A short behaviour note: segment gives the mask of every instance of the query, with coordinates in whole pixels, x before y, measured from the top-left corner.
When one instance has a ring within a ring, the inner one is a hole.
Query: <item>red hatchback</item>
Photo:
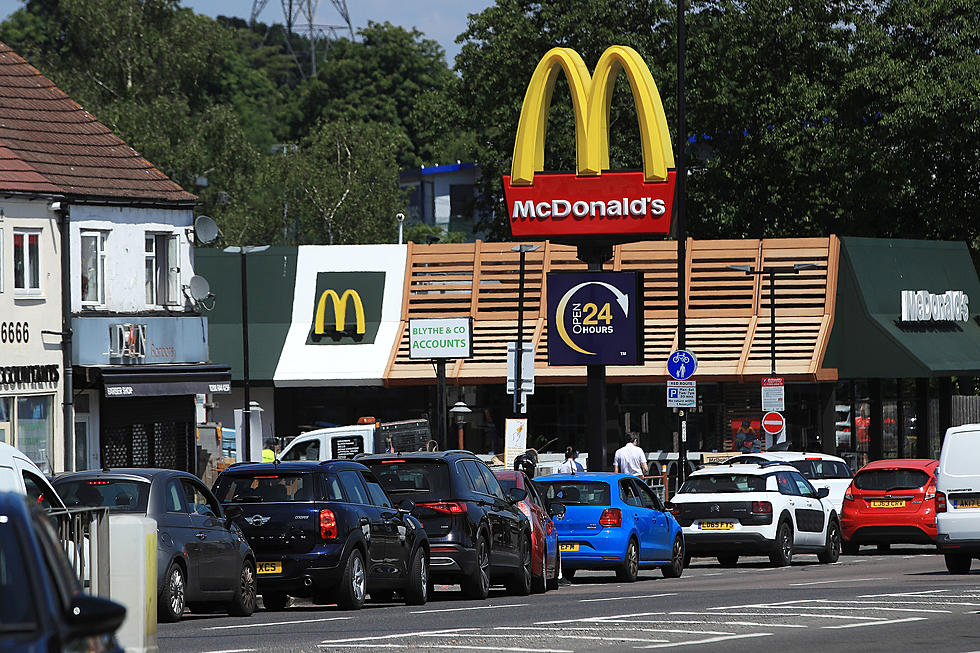
[[[530,482],[523,471],[512,471],[504,469],[494,469],[493,472],[506,493],[513,487],[524,489],[528,494],[527,498],[518,503],[519,510],[529,519],[532,529],[532,591],[541,592],[558,588],[558,575],[560,563],[558,548],[558,535],[557,530],[534,483]]]
[[[937,534],[935,520],[936,469],[939,461],[930,459],[892,459],[876,461],[862,467],[855,475],[844,496],[841,523],[844,553],[856,554],[861,544],[876,545],[880,551],[887,550],[893,543],[934,544]]]

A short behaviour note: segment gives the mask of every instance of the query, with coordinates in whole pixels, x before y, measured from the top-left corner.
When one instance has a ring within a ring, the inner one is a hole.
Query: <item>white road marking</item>
[[[477,606],[460,608],[440,609],[424,610],[412,611],[411,614],[422,614],[441,613],[465,611],[510,608],[525,607],[530,604],[507,604],[505,605],[495,605]]]
[[[235,649],[215,651],[204,652],[206,653],[246,653],[255,651],[258,649],[254,649],[248,648],[250,649]]]
[[[937,589],[935,590],[926,590],[915,592],[888,593],[884,594],[879,594],[859,595],[859,598],[872,598],[885,597],[908,596],[917,596],[927,594],[933,594],[946,592],[949,590],[943,589]]]
[[[460,646],[456,644],[435,644],[427,643],[423,645],[409,644],[382,644],[360,643],[347,643],[343,644],[320,644],[319,647],[327,649],[334,648],[376,648],[399,649],[413,649],[418,648],[427,649],[442,649],[459,650]],[[570,649],[548,649],[486,646],[466,646],[470,650],[503,651],[517,653],[575,653]]]
[[[843,606],[817,605],[807,602],[803,602],[790,605],[780,605],[779,607],[786,608],[816,610],[844,610],[851,611],[855,610],[868,611],[892,611],[922,613],[949,613],[953,612],[949,610],[922,608],[901,608],[883,607],[862,605],[856,606]],[[765,605],[755,606],[756,607],[768,607]],[[748,614],[743,612],[742,614]]]
[[[803,604],[813,601],[821,603],[828,603],[859,604],[863,606],[867,606],[871,603],[887,603],[889,605],[897,605],[901,604],[938,606],[947,605],[976,606],[980,606],[980,603],[948,601],[943,600],[941,601],[935,599],[957,598],[955,597],[937,596],[935,597],[928,597],[928,600],[909,601],[897,600],[868,601],[850,600],[814,599],[807,599],[798,601],[788,602],[794,604]],[[872,606],[865,609],[886,609],[884,608],[875,608]],[[778,605],[786,605],[786,603],[782,603]]]
[[[398,638],[408,638],[430,634],[440,633],[446,635],[460,634],[461,631],[475,631],[480,629],[473,627],[468,627],[464,628],[458,628],[440,629],[402,633],[397,633],[375,636],[365,636],[321,642],[321,646],[330,646],[342,644],[365,642],[369,640],[373,641]],[[379,647],[383,644],[377,644]]]
[[[625,619],[594,618],[576,620],[574,621],[601,624],[613,624],[617,623],[628,624],[678,624],[740,626],[783,628],[806,628],[809,626],[796,624],[775,624],[755,622],[739,621],[682,620],[647,620]],[[875,619],[868,617],[855,617],[861,619]],[[700,613],[688,613],[691,614],[702,614]]]
[[[729,631],[712,631],[698,630],[676,629],[666,629],[628,628],[630,632],[672,633],[685,634],[700,634],[723,635],[736,634]],[[523,631],[536,630],[551,633],[557,632],[555,628],[550,628],[527,626],[497,626],[494,630],[516,630]],[[595,626],[583,626],[582,629],[588,632],[595,632],[603,630]],[[627,629],[613,626],[606,630],[610,633]],[[565,628],[560,632],[573,632],[575,628]],[[677,622],[666,621],[662,623],[672,624]]]
[[[433,634],[421,635],[421,637],[449,637],[458,638],[462,637],[485,638],[502,638],[506,639],[523,638],[546,638],[569,639],[576,639],[596,641],[605,641],[610,640],[634,642],[649,643],[661,643],[670,641],[671,640],[625,637],[612,635],[605,637],[590,635],[577,635],[565,634],[554,631],[552,633],[524,634],[525,635],[513,634],[493,634],[480,632],[464,633],[455,633]]]
[[[265,623],[259,622],[244,624],[207,627],[203,630],[218,630],[265,627],[309,623],[352,619],[354,617],[332,617],[328,618],[321,618]]]
[[[892,624],[912,622],[924,620],[927,618],[923,617],[910,617],[908,618],[890,620],[886,620],[874,622],[868,622],[842,625],[832,626],[824,626],[825,629],[842,629]]]
[[[742,611],[736,616],[788,617],[799,617],[814,618],[837,619],[881,620],[876,617],[865,617],[845,615],[812,614],[803,612],[748,612]],[[699,615],[704,613],[696,612],[673,612],[669,614],[688,615]],[[725,616],[723,615],[711,615],[714,616]]]
[[[550,621],[535,622],[535,625],[548,625],[568,623],[586,622],[620,619],[634,617],[665,615],[665,612],[646,612],[642,613],[629,613],[618,615],[612,615],[601,617],[589,617],[577,619],[556,620]]]
[[[664,644],[657,644],[636,648],[642,648],[647,649],[691,645],[697,645],[713,643],[737,639],[753,638],[760,637],[770,636],[774,633],[750,633],[748,634],[741,634],[708,638],[700,640],[695,640],[676,642]]]
[[[600,602],[604,601],[627,600],[637,599],[654,598],[671,596],[675,596],[677,593],[663,593],[661,594],[642,595],[634,596],[613,597],[603,598],[583,599],[579,602]]]
[[[821,581],[816,581],[800,583],[790,583],[789,586],[803,586],[816,585],[840,583],[863,581],[882,580],[886,578],[882,577],[876,577],[874,578],[865,578],[845,579]]]

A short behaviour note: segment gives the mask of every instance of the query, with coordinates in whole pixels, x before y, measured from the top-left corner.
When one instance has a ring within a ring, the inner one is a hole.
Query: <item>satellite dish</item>
[[[214,220],[205,215],[200,215],[195,220],[194,224],[195,234],[198,241],[205,244],[213,242],[218,237],[218,228]]]
[[[210,288],[209,283],[203,276],[195,275],[189,280],[189,293],[194,300],[199,301],[206,299],[210,297]]]

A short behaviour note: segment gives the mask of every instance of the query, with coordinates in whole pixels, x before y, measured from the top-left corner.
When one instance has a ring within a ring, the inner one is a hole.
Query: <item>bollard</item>
[[[114,515],[109,518],[110,543],[109,562],[111,599],[125,606],[127,610],[126,618],[116,635],[120,644],[129,653],[154,653],[158,652],[157,639],[157,530],[156,521],[145,517]]]

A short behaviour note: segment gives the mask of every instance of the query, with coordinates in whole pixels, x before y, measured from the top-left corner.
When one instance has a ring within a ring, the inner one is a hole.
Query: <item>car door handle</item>
[[[207,536],[206,532],[199,532],[194,535],[200,540],[204,540]]]

